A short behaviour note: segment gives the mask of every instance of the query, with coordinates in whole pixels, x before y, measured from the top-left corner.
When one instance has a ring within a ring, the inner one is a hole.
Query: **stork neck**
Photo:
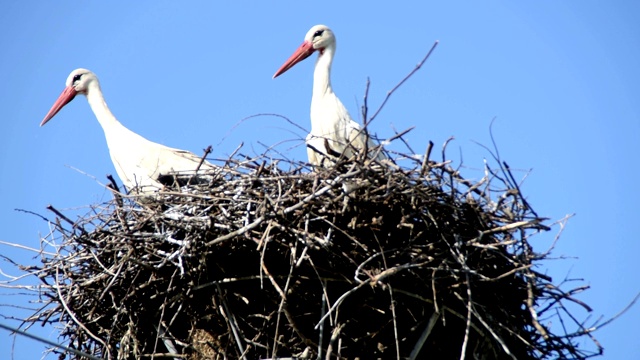
[[[314,98],[321,97],[328,93],[332,93],[330,78],[331,67],[335,50],[335,46],[327,46],[317,58],[314,73],[314,79],[313,96]]]
[[[105,101],[100,87],[98,83],[94,82],[95,83],[90,84],[88,90],[87,88],[86,96],[90,106],[100,124],[105,131],[110,128],[114,126],[122,126],[122,124],[117,120],[108,107]]]

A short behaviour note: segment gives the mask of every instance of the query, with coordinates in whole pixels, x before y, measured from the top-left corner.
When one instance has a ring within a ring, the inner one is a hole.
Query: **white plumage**
[[[316,25],[307,32],[304,42],[273,76],[275,78],[288,70],[296,64],[310,56],[315,51],[319,52],[315,67],[312,99],[310,112],[311,124],[311,130],[306,139],[309,162],[314,165],[326,165],[342,153],[347,159],[352,157],[364,149],[370,150],[378,146],[361,127],[358,123],[353,120],[345,107],[335,94],[331,86],[330,77],[331,67],[336,48],[336,41],[333,32],[326,25]],[[377,161],[387,158],[382,151],[378,151],[376,157]],[[371,151],[370,158],[376,151]]]
[[[150,193],[160,190],[164,185],[159,182],[160,176],[169,176],[176,173],[185,174],[194,173],[201,161],[201,157],[187,151],[168,147],[157,143],[152,142],[124,127],[113,115],[106,104],[96,75],[87,69],[75,69],[67,78],[66,87],[39,126],[42,126],[52,118],[68,103],[78,94],[85,95],[93,112],[103,129],[113,164],[119,177],[126,188],[137,193]],[[199,168],[198,174],[210,174],[218,170],[217,166],[205,161]]]

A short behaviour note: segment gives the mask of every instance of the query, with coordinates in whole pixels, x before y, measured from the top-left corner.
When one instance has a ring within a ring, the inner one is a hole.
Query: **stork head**
[[[328,48],[335,47],[336,43],[335,37],[331,29],[324,25],[315,25],[306,34],[304,41],[288,60],[284,63],[278,71],[274,74],[273,78],[275,78],[288,70],[296,64],[310,56],[313,52],[318,51],[322,54]]]
[[[67,104],[73,100],[78,93],[85,95],[91,83],[98,81],[96,75],[90,71],[86,69],[79,68],[71,72],[67,79],[65,88],[40,124],[41,127],[52,118]]]

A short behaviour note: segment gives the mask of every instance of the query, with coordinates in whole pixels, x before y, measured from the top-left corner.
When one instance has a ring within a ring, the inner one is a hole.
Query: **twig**
[[[460,357],[460,360],[464,360],[466,357],[467,348],[469,339],[469,334],[471,326],[472,308],[472,302],[471,285],[469,276],[469,272],[465,273],[466,281],[467,303],[466,308],[467,306],[467,312],[464,336]]]
[[[396,311],[396,303],[394,299],[393,293],[393,289],[391,285],[387,285],[390,298],[390,307],[392,314],[393,325],[395,345],[396,355],[397,360],[401,360],[400,345],[398,331],[398,327]]]
[[[229,321],[229,325],[231,329],[237,346],[239,350],[240,358],[246,360],[246,350],[239,333],[240,333],[239,327],[236,320],[234,314],[230,310],[226,302],[226,299],[218,283],[216,286],[217,290],[220,296],[221,301],[223,310],[226,314]]]
[[[206,243],[207,246],[211,246],[232,238],[243,234],[253,229],[259,225],[265,220],[264,217],[259,217],[251,223],[239,229],[220,237],[214,239]]]
[[[322,316],[320,320],[313,328],[317,330],[322,322],[326,319],[327,316],[331,315],[332,312],[350,295],[354,293],[365,285],[369,283],[363,282],[354,287],[348,291],[344,293],[338,298],[334,304],[324,316]]]
[[[9,331],[32,339],[60,349],[74,354],[80,356],[85,357],[92,360],[103,360],[103,359],[72,348],[70,348],[41,337],[16,328],[11,327],[7,325],[0,323],[0,328],[4,329]]]
[[[385,105],[388,100],[393,93],[406,81],[415,73],[419,70],[429,57],[439,43],[440,42],[436,40],[426,55],[416,66],[413,70],[409,72],[409,74],[404,77],[400,82],[389,91],[388,91],[386,96],[382,103],[368,122],[369,123],[373,121],[377,116]]]
[[[102,345],[103,345],[103,349],[107,352],[107,358],[110,358],[110,352],[109,348],[105,342],[101,339],[95,335],[81,322],[77,318],[73,312],[69,308],[60,291],[60,284],[56,282],[55,286],[56,292],[57,290],[58,299],[65,310],[67,315],[81,328],[90,336],[96,341]],[[59,277],[58,269],[56,267],[56,279],[60,278]]]
[[[605,326],[609,324],[621,316],[629,310],[640,298],[640,291],[633,299],[630,303],[625,306],[625,307],[612,317],[604,322],[593,328],[595,329],[592,330],[600,329]]]
[[[43,252],[42,250],[38,249],[37,249],[23,245],[0,240],[0,244],[9,246],[37,253],[42,254]],[[52,255],[52,253],[44,252],[44,254],[48,255]]]
[[[325,360],[330,360],[333,353],[333,345],[336,341],[340,339],[340,335],[342,330],[345,325],[344,324],[340,324],[333,329],[329,344],[327,348],[327,352]]]
[[[34,215],[49,223],[51,222],[50,220],[42,215],[39,214],[32,211],[18,208],[15,208],[14,211],[23,212],[29,214]]]
[[[361,113],[362,117],[363,127],[367,126],[368,118],[367,114],[368,112],[368,97],[370,85],[370,79],[368,76],[366,82],[365,86],[365,90],[363,100],[363,105],[361,109]]]
[[[235,124],[231,128],[225,135],[218,144],[219,145],[228,137],[230,133],[234,131],[237,127],[246,121],[257,117],[264,116],[271,116],[283,119],[300,130],[304,133],[308,133],[309,131],[302,127],[283,115],[271,113],[260,113],[248,116],[240,120]]]
[[[423,177],[429,170],[429,166],[428,168],[429,162],[429,158],[434,144],[431,140],[430,142],[429,140],[427,148],[423,157],[423,161],[422,161],[420,173],[420,177]]]
[[[76,223],[71,220],[63,214],[56,209],[51,205],[47,205],[46,209],[52,211],[54,214],[74,227],[75,227]]]
[[[114,192],[120,192],[119,188],[116,181],[112,175],[111,174],[107,174],[106,176],[109,181],[110,184],[112,189],[116,191]]]
[[[122,208],[124,206],[122,198],[122,195],[120,194],[120,190],[115,180],[111,174],[107,174],[107,179],[109,180],[109,184],[107,184],[107,188],[111,189],[116,202],[118,208]]]
[[[484,319],[475,311],[473,311],[475,317],[485,328],[501,346],[506,355],[510,356],[513,360],[519,360],[513,354],[505,343]]]
[[[441,314],[437,311],[434,311],[431,316],[420,337],[414,346],[408,360],[415,360],[418,356],[435,325]]]
[[[203,155],[200,160],[195,170],[196,174],[197,173],[202,165],[206,160],[206,158],[212,151],[212,147],[213,146],[209,145],[202,151],[204,151]]]

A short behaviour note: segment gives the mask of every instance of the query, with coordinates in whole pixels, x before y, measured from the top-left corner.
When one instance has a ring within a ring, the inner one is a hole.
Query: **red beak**
[[[288,70],[296,64],[310,56],[315,50],[312,43],[309,41],[305,41],[281,67],[276,72],[273,76],[273,79],[277,77]]]
[[[52,107],[42,121],[40,125],[41,127],[48,122],[52,118],[67,104],[77,95],[77,92],[73,86],[67,86],[63,91]]]

